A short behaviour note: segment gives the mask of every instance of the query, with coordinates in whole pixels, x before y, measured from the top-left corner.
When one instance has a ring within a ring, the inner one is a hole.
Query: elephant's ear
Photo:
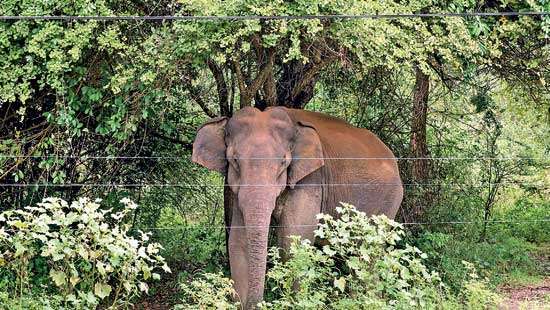
[[[225,126],[227,122],[227,117],[219,117],[210,120],[201,126],[198,130],[196,138],[193,145],[192,161],[201,165],[209,169],[224,173],[226,172],[227,161],[226,161]]]
[[[294,188],[299,181],[324,165],[322,145],[317,132],[311,124],[300,121],[298,121],[298,130],[297,130],[293,146],[292,155],[292,161],[288,170],[288,184],[290,188]]]

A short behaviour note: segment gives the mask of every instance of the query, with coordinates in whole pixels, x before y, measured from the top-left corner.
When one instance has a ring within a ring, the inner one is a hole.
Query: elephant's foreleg
[[[293,190],[289,191],[280,206],[281,210],[278,219],[279,226],[277,229],[278,244],[281,249],[281,257],[286,261],[289,257],[289,251],[291,244],[291,240],[289,237],[293,235],[300,236],[302,240],[309,239],[313,244],[314,240],[314,232],[317,226],[318,221],[315,216],[320,212],[322,200],[322,195],[321,188],[313,187],[298,187]],[[296,280],[293,285],[294,290],[298,291],[300,286],[299,280]]]
[[[321,187],[307,187],[298,187],[289,191],[281,205],[281,211],[278,220],[279,227],[277,229],[277,235],[279,246],[283,251],[283,258],[286,258],[291,242],[289,236],[294,235],[300,236],[303,239],[309,239],[313,244],[314,240],[314,231],[318,222],[316,215],[321,211],[322,195]]]

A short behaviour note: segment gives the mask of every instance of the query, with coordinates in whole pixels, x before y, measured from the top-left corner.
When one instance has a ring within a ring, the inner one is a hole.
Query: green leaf
[[[66,274],[64,272],[53,269],[51,269],[50,272],[50,276],[56,285],[56,286],[60,287],[66,284],[67,278]]]
[[[110,285],[103,283],[96,283],[94,287],[94,292],[99,298],[103,299],[108,296],[109,296],[112,289]]]
[[[148,288],[149,288],[147,284],[144,282],[139,282],[139,289],[147,294],[148,292]]]
[[[19,220],[18,220],[14,222],[13,225],[14,226],[19,229],[24,229],[29,227],[29,224],[21,221]]]
[[[346,283],[346,279],[343,277],[341,277],[337,279],[335,277],[334,282],[334,286],[340,290],[342,292],[344,292]]]
[[[336,251],[332,250],[329,245],[325,245],[324,247],[323,245],[323,252],[329,256],[334,256],[336,253]]]

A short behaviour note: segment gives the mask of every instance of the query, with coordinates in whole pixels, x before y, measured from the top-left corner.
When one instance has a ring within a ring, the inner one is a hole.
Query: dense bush
[[[161,248],[160,244],[148,242],[150,235],[139,231],[139,237],[129,236],[129,225],[119,223],[137,206],[127,198],[121,201],[122,206],[120,211],[114,212],[110,209],[105,210],[100,208],[100,200],[92,201],[82,198],[70,204],[58,198],[48,198],[34,207],[27,207],[23,210],[7,211],[0,214],[0,273],[14,281],[10,283],[3,283],[5,290],[18,297],[21,305],[28,299],[27,294],[37,291],[54,295],[51,301],[60,300],[71,308],[93,308],[103,301],[111,306],[128,305],[131,298],[148,290],[147,280],[161,278],[157,270],[170,271],[163,258],[158,254]],[[42,278],[47,287],[43,288],[32,284],[28,280]],[[11,302],[4,299],[0,297],[0,302]]]
[[[405,234],[401,225],[383,216],[367,217],[350,205],[337,208],[340,218],[336,219],[328,215],[320,214],[321,223],[315,235],[325,241],[322,247],[313,246],[310,241],[294,237],[289,252],[289,260],[283,261],[279,255],[280,249],[272,248],[269,253],[274,266],[267,272],[267,279],[270,289],[267,300],[261,304],[264,309],[316,309],[320,308],[341,309],[405,309],[413,307],[430,308],[483,308],[498,305],[499,298],[487,288],[485,280],[479,279],[472,264],[465,262],[458,264],[467,274],[461,283],[462,288],[459,293],[453,294],[442,281],[438,273],[430,270],[426,267],[427,255],[415,247],[403,243],[402,238]],[[234,294],[230,280],[224,278],[219,274],[207,274],[189,284],[182,284],[184,295],[183,301],[186,306],[204,309],[224,308],[229,309],[235,306],[230,299]]]
[[[223,223],[220,219],[222,214],[217,214],[209,210],[211,214],[206,214],[206,212],[194,211],[197,216],[192,222],[182,217],[182,213],[166,208],[162,210],[156,223],[157,228],[151,238],[162,245],[161,255],[167,259],[167,263],[179,272],[187,274],[197,269],[213,272],[220,271],[227,262],[225,242],[225,231]],[[218,212],[224,210],[213,210]]]
[[[295,307],[308,308],[327,306],[340,309],[360,307],[367,305],[374,307],[386,305],[394,306],[398,308],[419,306],[423,307],[435,303],[441,296],[443,287],[438,274],[427,270],[423,263],[425,255],[416,248],[408,245],[397,245],[404,233],[401,225],[383,216],[366,217],[364,213],[357,211],[349,205],[336,208],[341,218],[337,220],[328,215],[322,215],[318,217],[322,222],[314,235],[329,242],[320,249],[311,245],[308,240],[295,239],[289,253],[292,258],[286,262],[280,262],[277,249],[271,252],[271,256],[274,260],[274,267],[268,272],[268,277],[274,284],[274,289],[279,297],[267,305],[275,308],[286,309]],[[299,283],[299,290],[295,289],[294,283]]]
[[[236,297],[236,292],[233,287],[233,281],[224,277],[222,273],[205,273],[205,274],[189,283],[182,283],[181,286],[183,297],[183,304],[176,305],[174,309],[228,309],[240,309],[238,302],[231,301]]]
[[[494,242],[461,239],[449,234],[425,232],[418,237],[415,244],[429,255],[427,263],[431,268],[439,271],[442,278],[447,285],[456,292],[461,290],[464,279],[468,277],[468,270],[464,269],[461,262],[465,260],[471,262],[481,274],[489,278],[491,286],[495,287],[500,283],[513,281],[510,276],[528,275],[536,272],[536,266],[529,254],[534,251],[534,246],[527,243],[520,238],[509,236],[502,236]]]
[[[427,265],[439,272],[443,280],[455,293],[462,289],[462,284],[468,273],[460,263],[464,260],[472,263],[478,271],[489,279],[492,288],[502,284],[511,284],[531,281],[540,276],[535,256],[540,246],[547,242],[550,235],[550,226],[543,220],[548,220],[547,213],[549,205],[544,199],[529,196],[524,193],[508,193],[513,199],[501,203],[495,208],[493,216],[495,223],[488,224],[487,233],[485,239],[480,238],[483,228],[483,224],[470,215],[476,210],[467,211],[447,208],[445,216],[429,220],[435,222],[446,219],[451,220],[461,220],[461,214],[468,214],[463,216],[463,220],[473,222],[460,225],[444,225],[425,227],[414,236],[409,236],[408,241],[418,247],[429,256],[427,260]],[[461,203],[465,205],[471,199],[463,197]],[[470,208],[473,209],[480,206],[472,202]],[[445,209],[439,208],[440,212]]]
[[[527,241],[540,244],[550,242],[550,223],[540,220],[550,220],[550,215],[548,210],[550,210],[550,200],[543,196],[536,198],[523,195],[518,199],[496,214],[495,217],[509,221],[506,223],[498,223],[490,227],[491,235],[506,235],[524,239]]]
[[[178,230],[177,233],[170,231],[165,231],[161,232],[156,236],[165,249],[161,251],[162,256],[167,257],[169,265],[177,268],[181,276],[191,273],[194,270],[200,269],[209,272],[214,272],[222,270],[227,261],[226,248],[224,243],[225,231],[217,227],[213,228],[203,227],[199,225]]]
[[[69,307],[65,307],[61,296],[42,293],[37,293],[32,295],[24,296],[18,296],[14,298],[14,296],[8,292],[0,292],[0,309],[19,310],[54,310],[73,309]]]

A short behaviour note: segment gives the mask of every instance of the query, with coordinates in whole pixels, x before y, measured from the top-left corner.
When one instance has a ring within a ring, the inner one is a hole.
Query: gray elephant
[[[239,110],[232,118],[221,117],[210,120],[199,129],[193,147],[192,160],[205,167],[226,174],[227,184],[231,190],[230,230],[228,242],[231,276],[242,304],[246,309],[253,308],[263,298],[267,253],[269,227],[272,222],[277,224],[276,233],[279,245],[283,250],[289,247],[289,235],[298,235],[313,241],[317,213],[333,214],[340,201],[350,203],[368,214],[384,214],[391,218],[395,217],[403,197],[403,189],[396,160],[389,148],[370,131],[354,127],[341,120],[321,113],[277,107],[269,108],[263,111],[250,107]]]

